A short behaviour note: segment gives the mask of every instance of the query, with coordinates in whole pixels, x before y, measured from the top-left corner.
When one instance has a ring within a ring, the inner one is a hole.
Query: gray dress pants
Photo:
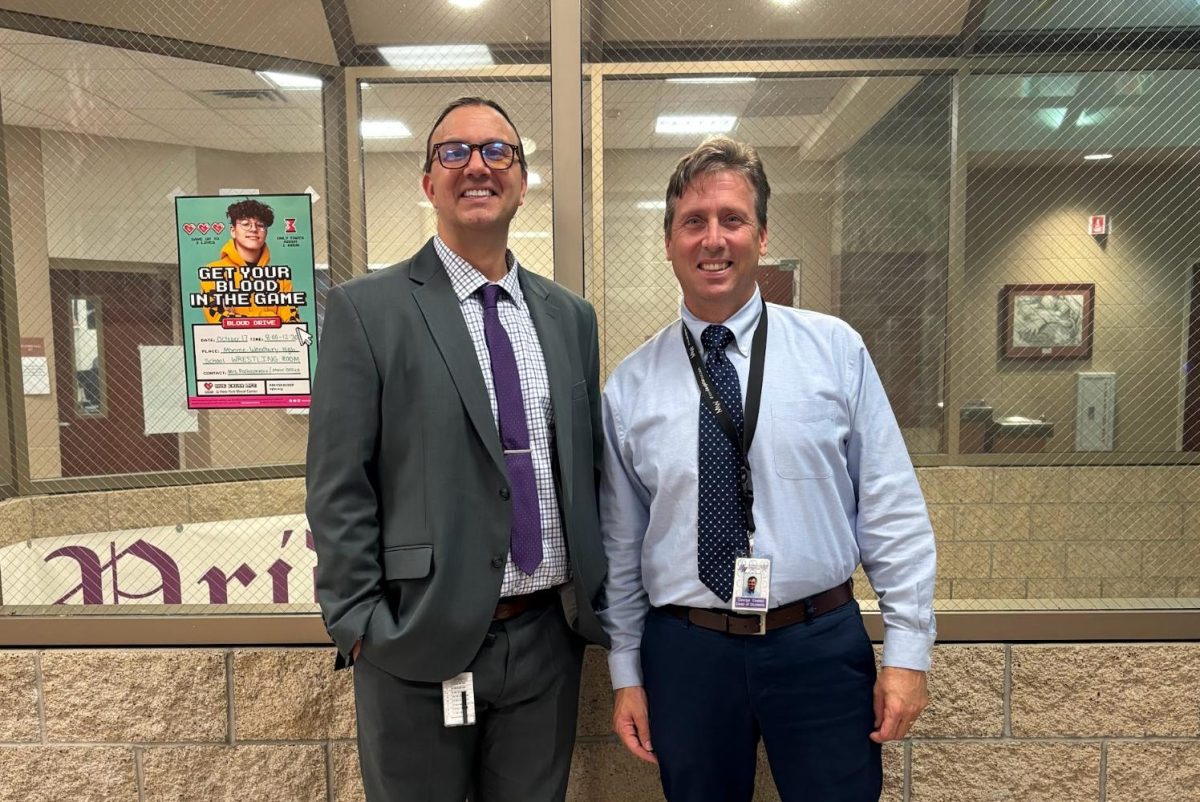
[[[444,727],[441,683],[410,682],[389,674],[360,656],[353,669],[358,726],[358,749],[367,802],[547,802],[560,802],[565,796],[576,727],[583,640],[567,627],[560,604],[553,603],[493,625],[468,669],[474,674],[476,725],[450,728]]]

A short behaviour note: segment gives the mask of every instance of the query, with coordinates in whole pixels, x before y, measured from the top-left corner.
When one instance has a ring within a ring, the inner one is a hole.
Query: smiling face
[[[767,251],[767,230],[756,222],[754,192],[748,180],[737,171],[725,170],[700,175],[688,185],[676,202],[671,228],[666,237],[666,251],[680,285],[687,308],[697,317],[709,323],[722,323],[747,303],[754,293],[758,261]]]
[[[267,232],[266,226],[262,221],[252,218],[243,218],[235,221],[232,226],[231,235],[237,250],[247,264],[256,264],[261,255]]]
[[[434,156],[429,172],[424,175],[422,183],[425,194],[437,213],[439,234],[451,247],[469,237],[489,230],[506,235],[509,224],[523,200],[527,187],[526,179],[519,163],[514,160],[512,166],[504,170],[492,169],[485,164],[478,149],[474,149],[466,166],[460,169],[446,169]],[[498,112],[488,106],[472,105],[454,109],[440,123],[430,139],[434,144],[450,141],[478,144],[500,140],[509,143],[518,143],[517,134]]]

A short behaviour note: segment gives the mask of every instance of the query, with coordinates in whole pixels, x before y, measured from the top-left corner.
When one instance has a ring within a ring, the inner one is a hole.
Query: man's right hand
[[[657,765],[657,759],[653,752],[650,736],[647,699],[643,686],[632,686],[618,689],[615,694],[613,721],[613,729],[630,752],[640,759]]]

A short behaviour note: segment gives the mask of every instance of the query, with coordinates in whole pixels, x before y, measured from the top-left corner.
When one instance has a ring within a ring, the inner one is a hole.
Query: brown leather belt
[[[787,604],[771,610],[764,617],[756,614],[745,614],[711,609],[666,605],[660,609],[694,625],[719,632],[738,635],[752,635],[784,627],[801,622],[806,622],[834,610],[853,599],[852,581],[848,580],[843,584],[801,600]]]
[[[558,597],[559,593],[554,587],[528,594],[501,598],[497,603],[492,620],[496,622],[506,621],[516,617],[532,609],[545,606]]]

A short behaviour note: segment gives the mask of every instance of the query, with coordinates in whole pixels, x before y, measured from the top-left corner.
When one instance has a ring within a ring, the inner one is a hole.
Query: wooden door
[[[173,293],[168,282],[156,274],[107,271],[52,269],[51,274],[56,389],[59,415],[62,476],[85,476],[168,470],[179,468],[178,436],[173,434],[144,434],[140,345],[171,345]]]
[[[1185,368],[1186,373],[1182,447],[1184,451],[1200,451],[1200,263],[1193,266],[1191,276],[1190,301],[1187,336],[1187,350]]]

